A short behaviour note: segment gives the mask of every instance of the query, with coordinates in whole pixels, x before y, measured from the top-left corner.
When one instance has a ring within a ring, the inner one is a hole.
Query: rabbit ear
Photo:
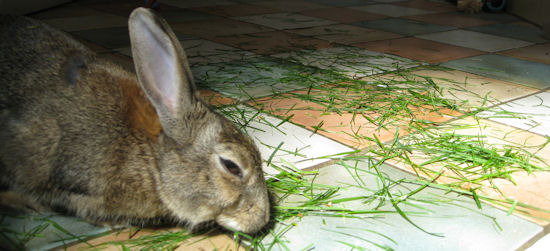
[[[143,89],[153,104],[158,114],[163,126],[175,123],[170,123],[182,117],[181,115],[192,111],[193,107],[197,100],[194,94],[196,90],[186,56],[183,49],[172,30],[164,20],[156,16],[151,10],[143,8],[138,8],[131,13],[129,21],[129,27],[132,51],[134,62],[138,79]]]

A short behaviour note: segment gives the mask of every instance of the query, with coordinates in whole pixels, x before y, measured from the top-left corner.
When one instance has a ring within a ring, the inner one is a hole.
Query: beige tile
[[[507,82],[488,78],[477,75],[455,70],[421,70],[411,72],[411,79],[422,80],[423,77],[429,77],[438,85],[442,88],[442,93],[445,98],[459,102],[464,102],[461,106],[466,112],[473,108],[479,107],[483,105],[484,107],[497,104],[537,92],[537,89],[532,88]],[[385,78],[396,78],[389,75]],[[485,96],[487,96],[487,100],[485,102]]]
[[[409,148],[408,156],[416,166],[410,165],[399,159],[390,159],[387,163],[412,173],[416,173],[429,179],[434,179],[439,173],[443,174],[437,179],[438,183],[452,184],[466,190],[477,189],[477,193],[496,199],[508,199],[513,200],[546,210],[550,209],[550,181],[550,145],[544,145],[548,139],[542,136],[487,120],[475,120],[471,118],[467,118],[452,122],[446,126],[437,128],[431,132],[435,135],[461,135],[457,137],[453,137],[448,140],[465,139],[463,135],[472,136],[474,141],[479,140],[484,143],[474,145],[483,147],[500,156],[504,156],[505,149],[512,149],[511,152],[527,158],[531,154],[535,154],[538,158],[530,158],[530,163],[547,171],[533,171],[530,175],[527,171],[516,168],[512,169],[508,166],[500,167],[516,171],[509,174],[511,179],[486,179],[490,173],[504,170],[489,169],[491,166],[481,166],[473,167],[467,171],[450,171],[457,165],[462,168],[474,166],[471,162],[453,162],[447,158],[432,162],[425,162],[439,155],[430,156],[425,152]],[[515,213],[542,225],[548,225],[550,221],[550,213],[525,207],[520,204],[516,208]],[[442,154],[446,151],[460,151],[456,149],[447,149],[442,146],[437,152]],[[406,138],[400,141],[406,145],[411,142]],[[465,151],[461,152],[468,155],[470,152]],[[509,204],[503,209],[508,210]]]

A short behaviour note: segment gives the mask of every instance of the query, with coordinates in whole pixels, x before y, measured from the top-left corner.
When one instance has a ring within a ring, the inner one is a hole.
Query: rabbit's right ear
[[[154,106],[164,129],[168,131],[174,130],[178,132],[182,128],[169,128],[181,124],[179,120],[183,114],[193,112],[194,106],[198,101],[195,95],[196,88],[193,82],[193,78],[183,49],[172,30],[164,20],[156,16],[151,9],[138,8],[130,14],[129,23],[129,29],[131,41],[132,53],[138,79],[143,89]]]

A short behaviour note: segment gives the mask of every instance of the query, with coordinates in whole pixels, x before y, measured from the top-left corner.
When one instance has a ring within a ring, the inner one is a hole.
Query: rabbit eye
[[[240,177],[242,177],[242,174],[241,169],[237,164],[230,160],[219,157],[222,163],[229,172],[234,175]]]

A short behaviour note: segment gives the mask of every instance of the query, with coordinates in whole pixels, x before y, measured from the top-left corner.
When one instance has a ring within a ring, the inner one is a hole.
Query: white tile
[[[427,14],[434,13],[433,11],[419,9],[402,6],[389,4],[377,4],[373,5],[369,5],[353,7],[349,7],[352,9],[378,14],[387,15],[387,16],[396,17],[407,16]]]
[[[342,153],[355,151],[353,149],[301,127],[295,125],[289,122],[285,122],[281,124],[282,120],[263,113],[259,113],[254,109],[243,106],[226,107],[222,115],[233,114],[233,116],[228,116],[231,121],[246,121],[240,117],[241,112],[245,112],[246,120],[255,117],[244,129],[247,134],[253,139],[260,150],[263,160],[268,160],[278,146],[283,143],[273,156],[271,163],[278,166],[293,166],[299,169],[310,167],[328,161],[328,159],[318,159],[322,157]],[[275,174],[279,172],[271,166],[264,166],[264,170],[269,174]]]
[[[550,250],[550,234],[548,234],[546,235],[535,243],[535,244],[525,250],[528,251],[546,251]]]
[[[418,35],[416,37],[429,40],[475,49],[488,52],[494,52],[527,46],[533,44],[533,43],[528,42],[515,39],[480,33],[478,32],[463,30],[451,30],[453,31],[448,31],[428,34]]]
[[[420,65],[421,64],[411,60],[395,56],[354,47],[333,47],[320,49],[313,51],[308,50],[295,52],[272,55],[272,56],[292,60],[308,66],[312,66],[329,70],[334,70],[353,78],[359,78],[388,71],[394,71],[400,68],[408,68]]]
[[[314,183],[339,187],[332,201],[349,197],[350,199],[341,203],[333,203],[328,207],[370,211],[374,214],[357,214],[350,217],[338,217],[324,216],[320,209],[319,215],[304,213],[304,217],[293,217],[275,224],[273,232],[277,233],[285,229],[283,236],[278,237],[284,245],[275,243],[271,250],[364,250],[405,250],[442,251],[515,250],[542,230],[541,226],[515,216],[508,216],[506,212],[484,204],[478,209],[473,199],[440,189],[429,187],[407,198],[405,203],[400,203],[399,207],[414,224],[426,231],[424,232],[415,227],[401,216],[392,205],[384,189],[389,189],[395,198],[409,193],[420,187],[407,182],[398,182],[415,180],[416,176],[407,174],[387,165],[378,166],[378,170],[384,175],[384,181],[379,177],[366,161],[346,161],[348,168],[335,164],[319,169],[319,175],[315,177]],[[308,199],[295,196],[278,204],[284,206],[295,206]],[[271,245],[273,238],[270,234],[262,241],[266,245]],[[370,203],[365,203],[372,198],[380,198]],[[430,235],[426,232],[434,233],[441,236]],[[362,196],[364,200],[353,199]],[[351,248],[349,244],[360,248]],[[388,186],[383,189],[382,184]]]
[[[492,120],[526,130],[543,135],[550,136],[550,92],[545,92],[533,95],[504,104],[496,108],[497,112],[484,112],[479,116],[488,118]],[[511,111],[514,114],[510,114]]]
[[[276,29],[290,29],[303,28],[326,25],[335,24],[335,22],[323,19],[312,17],[291,13],[276,13],[272,14],[268,14],[249,16],[237,17],[233,18],[242,21],[261,25]]]

